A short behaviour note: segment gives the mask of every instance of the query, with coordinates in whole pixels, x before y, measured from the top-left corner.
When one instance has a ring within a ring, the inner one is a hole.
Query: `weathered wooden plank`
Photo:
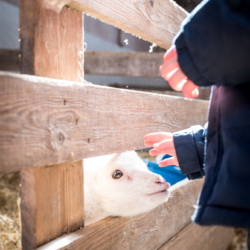
[[[59,79],[75,81],[82,81],[83,61],[83,14],[67,7],[64,7],[60,14],[58,14],[51,10],[39,6],[39,1],[25,0],[20,1],[20,33],[21,45],[21,73],[54,78]]]
[[[182,0],[177,0],[176,2],[187,11],[189,12],[195,8],[193,7],[195,7],[202,1],[200,0],[192,0],[188,1]],[[1,0],[11,4],[16,5],[18,6],[19,4],[19,0]]]
[[[73,163],[67,163],[54,166],[49,166],[38,168],[26,168],[21,171],[21,181],[22,185],[21,189],[22,245],[24,250],[34,249],[38,246],[58,237],[62,235],[66,232],[72,232],[84,225],[83,192],[83,170],[82,161],[78,161]],[[21,72],[26,73],[55,78],[72,80],[81,82],[83,77],[83,17],[82,13],[65,6],[60,14],[46,9],[40,5],[40,1],[26,0],[22,0],[20,5],[21,49]],[[36,118],[30,113],[28,119],[36,120],[35,130],[30,134],[26,134],[24,127],[15,128],[21,137],[26,137],[25,141],[31,142],[32,137],[37,133],[44,117],[43,111],[45,111],[47,107],[38,105],[32,112],[36,113],[35,109],[42,113]],[[30,94],[32,94],[34,99],[39,100],[41,96],[39,92],[29,92],[26,86],[22,86],[28,104],[30,100]],[[34,158],[44,157],[38,151],[28,150],[26,154],[33,154]],[[47,144],[46,137],[41,138],[40,144],[43,148]],[[59,131],[58,139],[60,143],[64,140],[63,135]],[[60,122],[55,127],[47,128],[47,131],[53,130],[56,131]],[[19,87],[13,87],[13,93],[19,92]],[[19,113],[14,116],[19,119],[23,114]],[[9,109],[4,102],[2,108]],[[26,165],[26,167],[33,167],[34,163]],[[69,158],[72,159],[73,153],[69,153]],[[9,152],[12,158],[15,152]],[[27,157],[24,155],[20,155],[20,159]],[[21,107],[22,103],[17,103],[17,106]],[[42,87],[37,81],[38,88]],[[73,98],[75,93],[71,93]],[[49,99],[53,99],[52,95]]]
[[[82,11],[92,16],[110,24],[136,36],[140,37],[145,40],[154,43],[163,48],[168,49],[171,45],[173,39],[177,32],[179,31],[180,25],[187,16],[187,12],[184,10],[172,0],[168,0],[164,1],[158,0],[143,1],[137,0],[131,1],[115,0],[98,0],[94,1],[82,0],[72,0],[68,5]]]
[[[84,70],[85,74],[108,75],[126,76],[139,77],[160,77],[159,67],[162,63],[164,53],[160,53],[130,52],[117,52],[93,51],[89,52],[87,50],[84,54],[85,61]],[[0,49],[0,70],[19,70],[19,58],[18,56],[21,52],[18,50],[10,50]],[[50,77],[54,78],[53,76]]]
[[[19,57],[20,51],[18,50],[14,50],[0,49],[0,69],[2,70],[19,71]]]
[[[66,235],[40,247],[38,250],[72,250],[97,250],[118,250],[116,249],[129,250],[133,249],[142,250],[152,250],[159,249],[164,243],[175,235],[184,227],[190,223],[192,214],[194,209],[193,206],[197,197],[202,184],[202,180],[198,180],[192,182],[184,181],[172,187],[173,197],[167,202],[148,213],[130,218],[107,218],[96,223],[91,224],[82,229],[68,235]]]
[[[204,227],[199,226],[193,223],[191,223],[172,238],[168,242],[162,246],[159,250],[198,250],[226,250],[229,246],[232,241],[234,236],[234,232],[233,228],[222,227],[218,226]]]
[[[22,228],[22,241],[23,249],[33,249],[52,240],[64,234],[77,230],[84,225],[83,216],[83,181],[82,160],[70,163],[60,164],[54,166],[50,166],[37,168],[28,168],[21,172],[21,194],[22,200],[21,204]]]
[[[163,61],[164,53],[160,52],[159,53],[131,52],[105,52],[99,51],[97,52],[94,51],[90,52],[85,52],[85,60],[84,71],[86,74],[105,75],[129,76],[136,77],[160,77],[159,68]],[[208,100],[210,95],[210,88],[199,88],[199,99]],[[133,89],[139,88],[140,89],[149,88],[142,85],[141,86],[137,85],[138,86],[133,86]],[[116,87],[126,88],[127,84],[121,84]],[[171,87],[166,83],[165,90],[171,90]],[[156,90],[152,83],[151,90]]]
[[[0,72],[0,110],[1,114],[0,125],[0,151],[1,173],[16,171],[24,167],[48,165],[63,162],[83,159],[88,157],[136,149],[144,147],[143,136],[148,133],[159,131],[177,131],[195,124],[202,124],[206,122],[208,101],[185,99],[180,97],[152,94],[79,83],[31,76]]]
[[[153,53],[137,52],[133,53],[133,52],[128,53],[124,52],[96,52],[85,52],[85,63],[84,68],[86,74],[109,75],[125,76],[140,77],[160,77],[159,68],[163,61],[163,57],[164,53]]]

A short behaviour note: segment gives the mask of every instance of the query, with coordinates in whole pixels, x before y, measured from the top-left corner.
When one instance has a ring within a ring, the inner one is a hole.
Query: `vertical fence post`
[[[78,229],[84,225],[83,194],[83,161],[77,161],[49,166],[34,168],[26,168],[21,171],[21,200],[22,238],[22,247],[26,250],[33,249],[50,241],[64,234]],[[20,0],[20,12],[21,66],[21,73],[66,80],[78,81],[82,81],[83,75],[83,14],[70,8],[66,7],[59,13],[44,8],[40,3],[43,1],[25,0]],[[69,162],[74,156],[74,152],[69,152]],[[61,134],[61,143],[63,147],[63,135]],[[62,105],[67,105],[67,100],[64,100]],[[27,93],[27,100],[30,94]]]

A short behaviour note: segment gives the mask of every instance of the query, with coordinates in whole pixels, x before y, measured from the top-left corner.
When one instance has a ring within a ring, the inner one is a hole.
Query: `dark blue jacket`
[[[211,97],[208,124],[208,129],[200,126],[194,126],[189,129],[174,133],[174,141],[181,170],[191,179],[199,178],[206,174],[205,182],[197,203],[197,208],[192,218],[197,223],[201,225],[221,225],[246,228],[250,228],[250,0],[211,0],[202,2],[192,13],[190,17],[185,21],[180,32],[175,40],[180,66],[189,79],[199,86],[213,86],[213,92]]]

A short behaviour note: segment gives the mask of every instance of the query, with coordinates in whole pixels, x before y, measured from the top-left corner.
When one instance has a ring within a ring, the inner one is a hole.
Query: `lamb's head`
[[[107,156],[95,157],[97,166],[92,165],[91,169],[92,171],[89,181],[92,181],[87,185],[91,185],[91,190],[93,194],[98,196],[98,203],[102,206],[102,210],[106,212],[108,216],[131,216],[146,212],[156,207],[168,199],[169,195],[168,189],[170,185],[159,175],[153,173],[148,170],[146,165],[138,156],[135,152],[130,151],[124,153],[111,155]],[[87,184],[88,182],[87,177],[85,173]],[[88,169],[90,166],[85,164]]]

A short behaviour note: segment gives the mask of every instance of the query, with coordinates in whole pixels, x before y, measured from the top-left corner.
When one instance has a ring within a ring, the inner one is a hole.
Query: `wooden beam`
[[[193,223],[191,223],[187,226],[160,248],[158,250],[195,250],[227,250],[234,237],[234,232],[233,228],[223,227],[218,226],[202,227],[197,225]]]
[[[164,53],[160,52],[156,53],[138,52],[113,52],[95,51],[90,52],[85,52],[85,61],[84,70],[85,74],[102,75],[118,76],[141,77],[161,77],[159,71],[159,66],[163,63],[163,59]],[[172,90],[166,81],[165,87],[157,88],[152,84],[152,86],[134,85],[133,84],[132,89],[144,89],[146,90],[150,88],[150,90]],[[209,99],[211,88],[199,88],[199,99],[207,100]],[[117,87],[122,88],[126,88],[127,85],[132,86],[129,84],[117,84],[116,88]],[[173,92],[173,94],[177,92]]]
[[[34,162],[22,165],[30,168],[24,168],[21,172],[21,207],[22,229],[22,248],[26,250],[32,250],[41,245],[64,234],[78,229],[84,225],[83,192],[83,165],[80,159],[76,162],[38,168],[31,168],[36,165]],[[21,72],[31,74],[48,77],[71,80],[81,82],[83,77],[83,14],[68,7],[64,7],[60,14],[58,14],[41,6],[40,1],[26,0],[21,0],[20,5],[20,27],[21,49]],[[64,140],[64,135],[58,131],[61,123],[58,119],[56,124],[52,121],[54,118],[47,120],[52,126],[47,127],[47,131],[59,132],[57,136],[60,143],[57,145],[46,147],[47,143],[46,136],[41,139],[39,145],[50,152],[50,147],[58,147]],[[41,115],[35,122],[35,135],[42,128],[43,120],[47,108],[39,105],[25,119],[34,121],[32,113],[38,111]],[[25,93],[28,106],[31,104],[30,93],[37,100],[41,99],[40,91],[30,92],[26,85],[22,85],[22,92]],[[17,128],[16,132],[27,142],[31,142],[33,136],[29,132],[27,135],[24,127]],[[33,154],[34,158],[38,159],[44,156],[37,151],[26,151],[26,155]],[[15,86],[12,91],[14,95],[20,91],[19,87]],[[19,120],[22,116],[22,110],[21,113],[17,113],[14,118]],[[14,100],[4,91],[3,95],[9,100]],[[8,109],[8,103],[2,103],[4,110]],[[48,99],[55,99],[47,91]],[[23,159],[27,157],[21,153],[18,158]],[[21,108],[22,104],[17,101],[17,107]],[[47,165],[48,161],[43,164],[38,163],[40,166]],[[15,153],[13,151],[9,154],[15,157]],[[37,83],[39,89],[43,84]],[[73,154],[70,153],[69,158],[73,158]],[[69,118],[70,114],[65,116]]]
[[[187,16],[187,12],[178,5],[173,0],[167,0],[163,1],[159,0],[142,1],[138,0],[133,1],[115,0],[98,0],[94,1],[82,0],[72,0],[68,5],[94,17],[110,24],[147,41],[156,44],[160,47],[167,49],[171,46],[173,38],[179,30],[182,22]]]
[[[90,52],[85,52],[85,61],[84,70],[85,74],[102,75],[110,75],[136,77],[161,77],[159,71],[159,66],[163,63],[163,59],[164,53],[161,52],[157,53],[135,52],[113,52],[94,51]],[[210,96],[211,88],[199,88],[199,99],[208,100]],[[146,89],[150,88],[142,85],[135,85],[131,88],[136,89]],[[162,90],[172,90],[170,86],[166,82],[166,86],[161,89]],[[116,88],[117,87],[124,88],[130,84],[117,84]],[[155,88],[152,83],[151,90],[160,90],[156,88]]]
[[[21,194],[22,210],[21,214],[22,218],[22,241],[23,249],[35,249],[36,247],[46,243],[64,234],[77,230],[84,225],[83,196],[83,181],[82,160],[70,163],[60,164],[53,166],[34,168],[28,168],[22,171],[21,172]]]
[[[79,83],[24,75],[5,73],[0,73],[0,110],[1,114],[0,125],[0,160],[1,164],[0,173],[16,171],[29,166],[40,166],[83,159],[89,157],[136,149],[144,147],[143,140],[144,135],[151,132],[162,131],[174,132],[188,127],[195,124],[205,124],[207,117],[208,101],[186,99],[179,97],[139,92]]]
[[[126,76],[139,77],[160,77],[159,68],[163,61],[163,57],[164,53],[157,53],[135,52],[136,53],[131,52],[127,53],[123,52],[99,52],[92,51],[94,52],[85,52],[85,74],[108,75]]]
[[[120,249],[124,250],[137,249],[144,249],[153,250],[158,249],[167,241],[177,234],[180,230],[191,222],[191,216],[194,210],[193,206],[197,197],[203,181],[202,180],[198,180],[191,182],[184,180],[171,188],[172,190],[172,197],[165,203],[148,213],[133,217],[127,218],[107,218],[98,222],[89,225],[82,229],[68,235],[65,235],[37,249],[38,250],[73,250],[77,249],[86,250],[96,249],[101,250],[115,250]]]
[[[21,51],[21,73],[73,81],[82,81],[83,77],[83,24],[82,13],[65,6],[59,15],[51,10],[49,10],[39,6],[39,1],[23,0],[20,3],[20,29]]]
[[[87,50],[84,54],[85,61],[84,70],[85,74],[108,75],[126,76],[139,77],[160,77],[159,71],[159,67],[162,63],[164,53],[157,53],[135,52],[113,52],[95,51],[87,52]],[[12,50],[0,49],[0,70],[10,70],[19,71],[19,54],[22,53],[18,50]]]

